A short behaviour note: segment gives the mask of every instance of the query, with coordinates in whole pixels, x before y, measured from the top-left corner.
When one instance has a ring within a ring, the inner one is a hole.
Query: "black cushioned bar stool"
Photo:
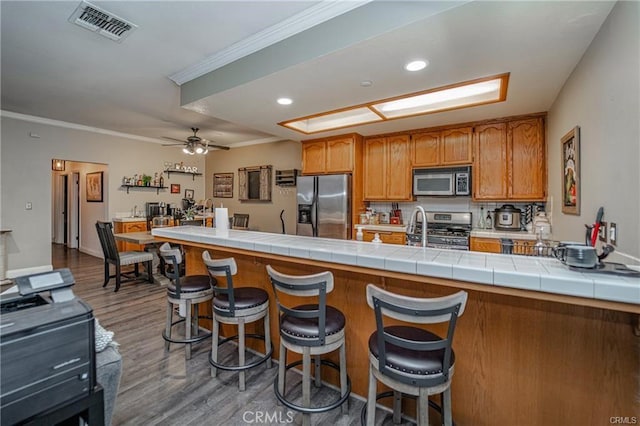
[[[218,369],[230,371],[239,371],[239,391],[245,391],[245,370],[267,362],[267,369],[272,367],[271,357],[273,350],[270,335],[269,308],[269,300],[268,293],[263,289],[252,287],[234,287],[233,276],[237,274],[237,265],[234,258],[216,259],[211,258],[209,252],[205,251],[201,255],[211,277],[226,277],[226,288],[218,284],[214,287],[215,295],[213,302],[213,314],[212,349],[209,361],[212,366],[211,371],[211,376],[216,377]],[[234,339],[238,340],[238,350],[239,358],[238,365],[226,365],[218,362],[218,352],[219,346]],[[245,361],[245,341],[246,337],[264,340],[265,344],[265,355],[247,365]],[[238,335],[219,340],[219,323],[238,325]],[[264,317],[264,335],[252,334],[245,334],[245,324],[257,321]]]
[[[159,249],[160,256],[166,264],[172,267],[166,276],[172,281],[167,287],[167,314],[165,330],[162,335],[166,342],[166,350],[170,349],[170,343],[185,344],[185,353],[186,359],[191,359],[191,345],[204,340],[212,335],[210,333],[199,332],[198,318],[211,318],[211,316],[199,316],[199,304],[212,300],[214,293],[213,287],[215,284],[208,275],[202,275],[180,276],[180,265],[182,261],[182,255],[179,248],[172,248],[168,243],[164,243]],[[183,321],[185,325],[185,339],[176,339],[171,336],[173,327]],[[179,307],[180,315],[185,317],[173,322],[173,315],[175,306]]]
[[[362,411],[362,422],[369,426],[375,425],[376,398],[394,395],[393,416],[394,423],[400,423],[400,414],[402,393],[417,397],[417,420],[419,426],[428,426],[428,409],[430,404],[442,413],[442,423],[448,426],[452,425],[450,386],[454,369],[455,355],[452,349],[452,342],[457,319],[463,313],[467,299],[467,293],[463,291],[448,296],[436,298],[416,298],[394,294],[370,284],[367,287],[367,303],[374,309],[377,329],[368,340],[370,364],[368,396],[367,403]],[[431,332],[410,324],[433,324],[436,323],[448,323],[447,338],[442,338]],[[376,394],[377,380],[393,389],[393,393]],[[384,317],[392,318],[409,324],[384,326]],[[429,395],[441,394],[441,408],[436,404],[428,400]]]
[[[277,400],[289,408],[303,413],[303,425],[310,425],[310,414],[325,412],[342,406],[343,414],[347,412],[351,385],[346,369],[345,328],[345,317],[341,311],[326,304],[326,295],[333,290],[334,283],[332,273],[328,271],[312,275],[294,276],[280,273],[267,264],[267,271],[271,280],[278,305],[280,340],[279,371],[274,383],[274,389]],[[315,385],[320,387],[320,365],[327,365],[339,371],[340,381],[340,396],[333,402],[325,406],[311,407],[311,356],[314,356]],[[285,395],[285,375],[287,370],[302,363],[303,378],[302,383],[302,405],[293,404]],[[279,293],[301,298],[314,298],[314,303],[287,307],[282,303]],[[320,356],[331,352],[339,349],[340,366],[328,360],[322,360]],[[302,354],[302,360],[286,365],[287,349]]]

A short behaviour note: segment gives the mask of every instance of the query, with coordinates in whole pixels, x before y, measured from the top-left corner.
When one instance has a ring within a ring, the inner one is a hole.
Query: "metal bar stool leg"
[[[287,350],[283,343],[281,338],[279,353],[278,389],[280,395],[285,395],[285,385],[286,363],[286,356]],[[281,405],[281,401],[277,400],[278,405]]]
[[[245,322],[243,318],[238,321],[238,342],[239,362],[239,366],[245,366]],[[240,370],[239,375],[239,390],[244,392],[245,388],[245,370]]]
[[[265,345],[265,349],[267,353],[268,351],[271,346],[270,325],[269,315],[267,314],[264,318],[264,325]],[[268,369],[272,368],[272,362],[271,357],[268,358],[266,362],[266,366]]]
[[[340,379],[341,395],[344,396],[346,395],[348,391],[346,365],[347,367],[346,356],[346,347],[344,342],[340,348]],[[349,406],[349,400],[347,399],[341,406],[342,414],[348,414]]]
[[[402,393],[398,391],[394,390],[393,393],[393,423],[395,424],[399,424],[401,423],[402,401]]]
[[[213,322],[212,333],[212,348],[211,359],[217,363],[218,359],[219,335],[219,330],[220,324],[214,316]],[[214,378],[217,376],[217,368],[212,365],[211,368],[211,377]]]
[[[192,313],[191,312],[191,305],[190,300],[185,300],[185,308],[186,312],[185,323],[185,340],[190,340],[192,336],[191,323],[192,319],[191,318]],[[185,351],[186,359],[189,360],[191,359],[191,343],[185,343]]]
[[[451,400],[451,389],[447,388],[442,394],[442,399],[441,401],[442,407],[443,424],[446,426],[452,426]]]
[[[319,355],[314,356],[314,373],[315,371],[314,378],[314,383],[315,387],[320,387],[321,385],[321,359]]]
[[[310,375],[311,363],[310,347],[303,347],[303,381],[302,385],[303,389],[302,406],[305,407],[310,407],[311,403],[310,396],[311,392],[310,385],[311,379]],[[310,414],[304,412],[303,417],[303,426],[310,426]]]
[[[367,409],[366,426],[373,426],[375,422],[376,401],[377,381],[373,372],[373,368],[370,364],[369,371],[369,381],[367,403]]]
[[[418,414],[418,426],[429,426],[429,403],[427,389],[425,388],[420,388],[419,393],[417,404]]]
[[[165,330],[165,334],[170,340],[171,336],[171,333],[173,317],[173,305],[170,301],[169,303],[168,301],[167,306],[166,325]],[[165,343],[165,347],[166,351],[170,351],[170,341],[166,339]]]

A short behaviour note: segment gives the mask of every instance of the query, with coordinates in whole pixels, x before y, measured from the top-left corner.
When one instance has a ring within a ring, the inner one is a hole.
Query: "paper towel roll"
[[[229,223],[228,208],[215,208],[215,225],[216,229],[221,230],[229,230]]]

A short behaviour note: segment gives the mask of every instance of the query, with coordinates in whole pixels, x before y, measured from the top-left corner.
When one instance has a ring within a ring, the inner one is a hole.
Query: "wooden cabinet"
[[[470,250],[475,251],[493,253],[501,253],[501,244],[499,239],[488,238],[470,237]]]
[[[354,137],[350,135],[336,138],[307,141],[302,141],[302,174],[322,174],[349,173],[353,171],[354,167],[355,146]]]
[[[130,222],[114,222],[114,233],[124,233],[139,232],[143,232],[147,231],[147,224],[145,219],[140,221]],[[117,247],[120,252],[125,251],[140,251],[144,250],[144,246],[127,242],[121,241],[116,240]]]
[[[519,120],[481,125],[476,127],[474,133],[473,194],[473,200],[510,200],[537,201],[546,199],[546,161],[544,135],[544,127],[542,118],[532,118]]]
[[[470,237],[470,249],[474,251],[494,253],[500,253],[524,255],[534,255],[534,248],[536,241],[532,240],[525,240],[511,239],[512,243],[511,247],[507,246],[503,251],[501,239],[492,238]]]
[[[433,132],[417,133],[412,135],[412,163],[413,167],[425,167],[451,165],[463,165],[472,163],[472,145],[473,127],[463,127]]]
[[[389,137],[373,138],[365,141],[364,154],[364,200],[412,200],[410,149],[410,139],[408,135],[399,135]]]
[[[382,231],[362,230],[363,236],[363,241],[367,242],[371,242],[374,238],[377,232],[379,236],[383,243],[403,245],[407,244],[406,243],[406,233],[402,232]]]

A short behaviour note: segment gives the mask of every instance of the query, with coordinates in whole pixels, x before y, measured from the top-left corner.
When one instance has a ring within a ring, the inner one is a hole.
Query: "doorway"
[[[62,244],[69,248],[79,248],[80,226],[80,193],[79,189],[80,175],[79,171],[70,173],[55,173],[52,180],[54,181],[52,198],[53,202],[52,211],[52,230],[53,228],[52,242],[56,244]]]

